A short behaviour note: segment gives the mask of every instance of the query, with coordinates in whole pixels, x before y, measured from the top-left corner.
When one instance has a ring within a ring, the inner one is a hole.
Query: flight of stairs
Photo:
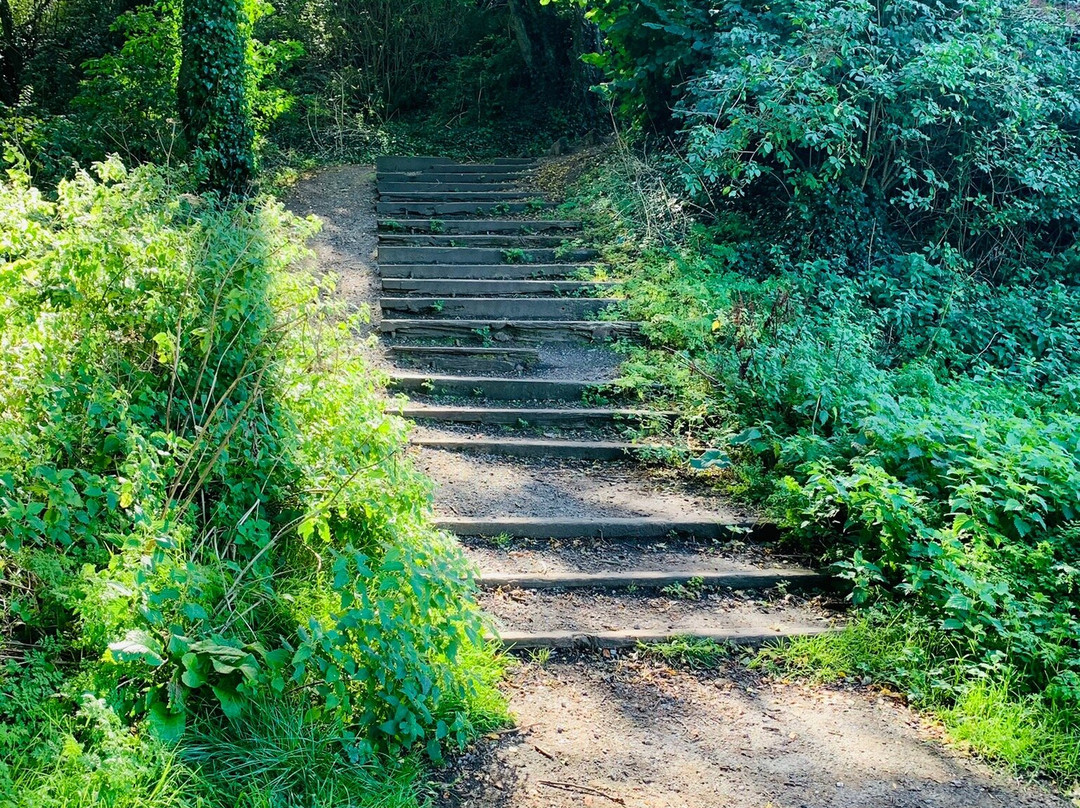
[[[760,553],[742,554],[730,548],[768,535],[769,526],[739,515],[708,508],[693,490],[680,499],[636,460],[642,446],[625,436],[629,429],[673,416],[606,402],[605,387],[619,365],[609,342],[636,335],[635,325],[612,317],[611,284],[594,280],[596,252],[582,245],[582,223],[553,218],[553,207],[531,185],[535,161],[505,158],[481,165],[428,157],[382,158],[377,165],[381,332],[392,365],[392,386],[411,398],[403,413],[420,424],[413,440],[421,459],[437,457],[436,485],[457,492],[457,501],[436,501],[440,527],[457,534],[480,569],[481,602],[492,615],[503,642],[510,647],[619,647],[689,635],[736,643],[760,643],[773,638],[828,630],[831,623],[792,594],[829,588],[827,577]],[[493,503],[467,489],[474,474],[487,485],[500,483],[535,503],[537,490],[548,498],[518,514],[515,494]]]

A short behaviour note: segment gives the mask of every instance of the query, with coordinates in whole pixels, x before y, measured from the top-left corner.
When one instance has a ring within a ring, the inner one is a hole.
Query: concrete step
[[[378,238],[379,246],[400,245],[404,246],[467,247],[481,246],[508,249],[522,249],[558,247],[566,242],[566,238],[560,235],[508,234],[451,234],[447,235],[398,233],[380,233]]]
[[[568,264],[381,264],[379,272],[384,279],[399,279],[464,280],[469,279],[494,281],[499,280],[525,280],[543,278],[564,278],[582,271],[595,271],[595,265],[580,262]]]
[[[490,202],[449,202],[409,201],[380,201],[376,203],[376,213],[380,215],[395,216],[441,217],[484,216],[505,213],[510,214],[531,213],[555,207],[553,203],[530,200],[526,202],[512,201]]]
[[[542,427],[589,428],[623,425],[654,420],[671,420],[673,413],[628,409],[596,408],[507,408],[427,405],[411,403],[405,407],[402,414],[406,417],[416,421],[466,424]]]
[[[597,461],[615,461],[635,457],[639,450],[646,447],[624,442],[518,438],[461,437],[415,437],[410,442],[414,445],[430,449],[494,456],[528,458],[542,458]]]
[[[495,516],[474,518],[449,517],[436,519],[439,528],[461,536],[496,537],[504,535],[524,539],[612,539],[662,540],[675,535],[707,540],[721,540],[739,537],[775,535],[775,526],[750,518],[728,519],[676,519],[648,517],[603,518],[564,518]]]
[[[504,202],[525,202],[538,197],[537,193],[523,190],[485,191],[448,191],[422,188],[418,190],[388,193],[380,193],[380,202],[428,202],[433,203],[456,202],[493,203]]]
[[[691,639],[714,642],[718,644],[755,648],[787,638],[816,636],[836,631],[828,627],[794,627],[779,630],[731,629],[704,629],[680,628],[668,630],[646,629],[629,629],[617,631],[548,631],[544,632],[502,631],[495,638],[506,650],[522,650],[546,648],[568,650],[580,650],[634,648],[643,645],[663,643],[678,639]]]
[[[390,385],[395,390],[434,396],[442,396],[466,398],[471,397],[508,401],[555,400],[580,401],[587,391],[599,389],[602,385],[576,380],[504,377],[456,376],[397,371],[392,371]]]
[[[505,219],[442,220],[425,218],[385,218],[378,221],[379,230],[383,232],[393,232],[451,234],[520,233],[576,232],[583,230],[583,222],[573,220]]]
[[[435,182],[423,181],[419,178],[399,180],[380,180],[377,184],[377,189],[380,194],[393,194],[427,192],[465,192],[480,193],[516,191],[525,196],[534,196],[537,192],[521,187],[518,182],[504,180],[500,182],[484,182],[464,180],[449,182]]]
[[[633,338],[639,335],[639,324],[626,322],[553,320],[445,319],[422,318],[396,319],[385,318],[378,323],[381,333],[404,339],[436,339],[469,340],[474,343],[501,342],[541,343],[546,342],[598,342],[612,339]]]
[[[537,297],[545,295],[574,295],[584,293],[603,293],[615,284],[580,281],[548,280],[425,279],[382,278],[383,292],[408,293],[417,293],[439,298],[458,295],[473,297],[496,295]]]
[[[833,578],[805,568],[778,567],[721,571],[707,568],[699,570],[661,571],[644,569],[596,572],[510,573],[481,573],[477,580],[478,585],[484,588],[510,587],[524,589],[621,589],[625,588],[656,589],[686,584],[696,581],[703,587],[743,590],[771,589],[782,584],[788,585],[789,591],[830,588],[833,584]]]
[[[526,249],[482,247],[437,247],[387,245],[379,247],[378,256],[380,266],[391,264],[464,264],[477,265],[528,264],[581,263],[594,259],[597,255],[595,250],[576,249],[565,251],[547,248]]]
[[[406,313],[418,315],[433,315],[444,319],[463,318],[473,319],[480,318],[531,320],[581,320],[588,316],[600,313],[619,301],[608,298],[564,298],[554,297],[538,298],[516,297],[383,297],[380,302],[383,312]]]

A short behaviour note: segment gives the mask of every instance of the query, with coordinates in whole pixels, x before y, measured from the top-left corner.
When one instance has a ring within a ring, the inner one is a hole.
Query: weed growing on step
[[[696,670],[713,669],[731,657],[730,647],[707,638],[687,637],[677,637],[662,643],[639,644],[638,649],[644,657],[662,660],[667,663],[683,666]]]
[[[544,666],[548,664],[552,655],[552,648],[537,648],[530,651],[528,656],[531,663],[538,666]]]
[[[510,264],[523,264],[530,263],[530,254],[523,249],[519,248],[510,248],[503,250],[502,255],[504,262]]]
[[[696,601],[700,600],[704,593],[705,587],[703,578],[694,576],[685,582],[672,584],[661,589],[662,594],[672,599]]]

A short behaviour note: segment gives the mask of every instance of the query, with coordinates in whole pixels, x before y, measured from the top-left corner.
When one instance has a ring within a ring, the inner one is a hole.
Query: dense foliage
[[[1076,249],[1080,186],[1080,31],[1066,13],[1005,0],[920,4],[789,0],[770,4],[723,4],[705,16],[690,7],[603,3],[613,47],[598,60],[611,72],[608,90],[644,132],[667,133],[675,146],[643,165],[624,155],[582,191],[582,204],[610,245],[610,264],[625,269],[629,314],[645,319],[653,347],[632,357],[624,384],[650,390],[657,384],[689,414],[685,428],[694,444],[710,448],[697,464],[721,468],[748,495],[768,498],[775,513],[854,583],[854,603],[892,614],[897,605],[922,628],[899,637],[911,664],[887,670],[863,660],[874,671],[907,687],[923,704],[977,704],[976,689],[1044,713],[1048,750],[1022,762],[1074,776],[1080,773],[1080,443],[1080,294]],[[650,124],[649,111],[671,102],[672,118]],[[674,99],[665,80],[685,76]]]
[[[400,457],[406,426],[380,403],[378,380],[358,359],[353,330],[309,274],[289,269],[311,227],[271,202],[224,208],[212,199],[180,195],[169,174],[152,166],[130,172],[114,159],[59,184],[56,201],[47,201],[19,168],[0,187],[0,658],[0,805],[33,806],[84,804],[74,795],[95,793],[109,804],[134,805],[160,791],[162,781],[214,780],[212,804],[352,805],[373,788],[345,765],[402,757],[418,746],[432,756],[469,735],[476,721],[498,721],[501,706],[490,694],[469,572],[454,545],[427,526],[427,486]],[[184,804],[184,785],[170,784],[170,799]],[[229,766],[248,767],[240,783]]]

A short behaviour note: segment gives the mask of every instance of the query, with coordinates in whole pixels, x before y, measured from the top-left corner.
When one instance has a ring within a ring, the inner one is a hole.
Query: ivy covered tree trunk
[[[254,164],[253,150],[254,134],[246,92],[247,27],[243,0],[183,0],[181,36],[182,58],[178,82],[178,102],[181,119],[191,152],[205,188],[231,194],[243,192],[249,184]]]

